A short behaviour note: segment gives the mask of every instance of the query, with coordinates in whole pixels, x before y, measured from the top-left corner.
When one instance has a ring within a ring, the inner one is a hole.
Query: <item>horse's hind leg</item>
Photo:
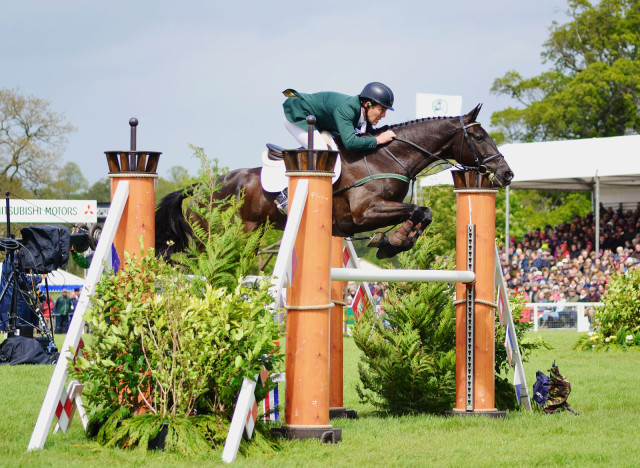
[[[388,237],[383,234],[371,242],[368,246],[378,246],[376,254],[377,259],[391,258],[401,252],[411,249],[415,244],[418,238],[426,228],[432,222],[432,215],[431,210],[427,207],[418,207],[419,209],[415,211],[411,218],[403,222],[401,226]]]

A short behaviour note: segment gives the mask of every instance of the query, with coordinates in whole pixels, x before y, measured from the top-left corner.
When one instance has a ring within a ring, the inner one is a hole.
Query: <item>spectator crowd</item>
[[[543,229],[538,228],[529,232],[520,240],[510,238],[509,253],[509,265],[505,261],[504,250],[500,251],[504,276],[511,297],[522,293],[527,302],[600,302],[607,294],[607,288],[611,275],[618,273],[625,273],[640,264],[640,202],[635,211],[625,212],[621,209],[601,208],[599,246],[601,255],[596,255],[594,241],[594,217],[591,212],[583,218],[577,217],[570,222],[564,222],[554,227],[548,225]]]

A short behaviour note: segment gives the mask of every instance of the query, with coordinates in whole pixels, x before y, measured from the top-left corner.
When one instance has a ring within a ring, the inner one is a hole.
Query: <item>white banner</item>
[[[10,221],[14,223],[51,223],[60,224],[69,223],[73,224],[78,223],[85,223],[92,224],[97,222],[97,200],[22,200],[10,199]],[[0,222],[4,222],[6,218],[6,203],[0,203]]]
[[[416,118],[420,118],[444,116],[457,116],[462,114],[462,96],[456,96],[436,94],[416,93]]]

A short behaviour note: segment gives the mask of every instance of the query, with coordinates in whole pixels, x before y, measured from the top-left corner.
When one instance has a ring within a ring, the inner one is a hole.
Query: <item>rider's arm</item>
[[[345,104],[336,108],[333,115],[344,146],[349,150],[362,151],[372,150],[376,148],[378,143],[375,137],[362,137],[355,134],[354,116],[356,121],[359,117],[359,113],[357,116],[353,114],[361,112],[359,106],[356,110],[352,105]]]

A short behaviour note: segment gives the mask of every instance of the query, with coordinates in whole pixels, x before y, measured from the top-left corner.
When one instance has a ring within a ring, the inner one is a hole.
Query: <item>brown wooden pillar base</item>
[[[288,439],[296,439],[300,440],[305,439],[317,439],[324,443],[336,444],[342,440],[342,429],[333,427],[329,425],[325,427],[321,426],[304,427],[289,425],[283,425],[282,427],[274,428],[272,429],[272,433],[278,436]]]
[[[346,407],[333,407],[329,409],[329,419],[337,419],[341,418],[350,419],[358,419],[357,413],[355,410],[344,408]]]
[[[497,418],[499,419],[506,418],[506,411],[492,410],[477,411],[479,410],[471,411],[461,410],[453,409],[453,410],[445,412],[445,416],[466,417],[480,417]]]

